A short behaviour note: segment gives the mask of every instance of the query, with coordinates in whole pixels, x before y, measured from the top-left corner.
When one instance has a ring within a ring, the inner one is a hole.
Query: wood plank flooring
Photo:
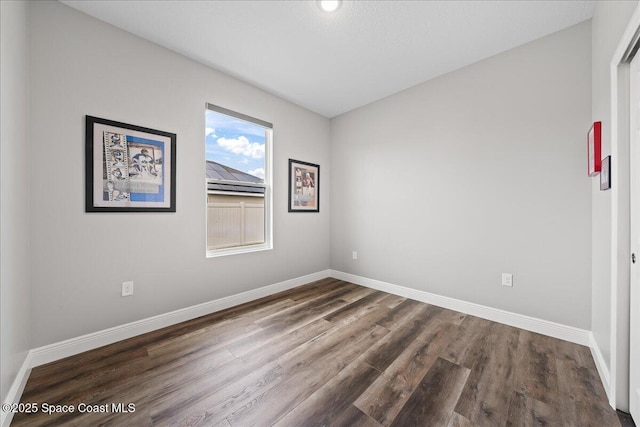
[[[261,426],[360,426],[369,427],[392,426],[620,426],[615,410],[610,408],[588,348],[334,279],[325,279],[268,297],[32,369],[21,401],[40,405],[36,414],[15,414],[12,426],[68,425],[73,426],[212,426],[216,427]],[[76,411],[46,414],[41,411],[44,405],[71,405]],[[136,411],[125,413],[116,411],[132,403]]]

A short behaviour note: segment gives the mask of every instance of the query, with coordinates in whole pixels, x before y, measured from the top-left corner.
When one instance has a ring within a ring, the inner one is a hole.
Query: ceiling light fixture
[[[321,0],[318,2],[320,7],[323,11],[329,12],[333,12],[336,11],[339,7],[341,3],[341,0]]]

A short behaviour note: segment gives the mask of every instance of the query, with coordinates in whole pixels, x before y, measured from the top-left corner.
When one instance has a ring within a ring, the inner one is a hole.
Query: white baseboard
[[[328,277],[332,277],[360,285],[487,319],[591,347],[602,381],[608,391],[609,375],[600,352],[591,333],[592,332],[523,315],[396,285],[334,270],[325,270],[319,272],[299,277],[245,292],[115,327],[30,350],[7,396],[6,403],[19,402],[31,368],[139,335],[251,301]],[[0,427],[4,427],[10,425],[12,414],[1,413]]]
[[[5,400],[2,404],[10,404],[19,403],[21,397],[27,382],[31,370],[32,358],[32,354],[30,350],[26,355],[26,356],[8,392]],[[7,427],[10,425],[13,418],[13,412],[5,412],[4,410],[0,410],[0,427]]]
[[[331,277],[343,280],[374,289],[379,290],[456,311],[538,333],[587,346],[589,345],[590,331],[585,330],[548,321],[516,313],[477,304],[418,290],[334,270],[330,270]]]
[[[615,404],[611,402],[611,383],[610,379],[611,377],[609,369],[606,364],[605,360],[592,332],[590,332],[589,343],[589,347],[606,394],[609,400],[610,405],[615,409]]]
[[[28,352],[22,365],[8,393],[4,403],[19,403],[22,394],[32,368],[119,341],[219,311],[315,281],[330,277],[330,269],[295,278],[249,291],[237,294],[178,310],[85,335],[33,349]],[[13,413],[0,411],[0,427],[8,427],[12,421]]]
[[[267,286],[174,311],[122,325],[37,348],[30,351],[31,365],[28,367],[35,367],[119,341],[209,314],[244,303],[248,302],[308,283],[329,277],[330,269],[299,277]]]

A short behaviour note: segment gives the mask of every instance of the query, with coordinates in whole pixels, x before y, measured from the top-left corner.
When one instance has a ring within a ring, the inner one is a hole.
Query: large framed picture
[[[289,159],[289,212],[319,212],[320,192],[319,193],[320,177],[320,165]]]
[[[86,116],[86,147],[85,151],[86,165],[86,212],[176,212],[176,134],[90,116]]]

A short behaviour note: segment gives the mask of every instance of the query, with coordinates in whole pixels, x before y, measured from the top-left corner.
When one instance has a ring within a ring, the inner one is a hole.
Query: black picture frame
[[[87,115],[85,122],[85,212],[176,212],[176,134]]]
[[[601,160],[600,183],[600,190],[603,191],[611,189],[611,156],[608,156]]]
[[[320,202],[320,165],[292,159],[289,159],[289,185],[288,212],[319,212]]]

